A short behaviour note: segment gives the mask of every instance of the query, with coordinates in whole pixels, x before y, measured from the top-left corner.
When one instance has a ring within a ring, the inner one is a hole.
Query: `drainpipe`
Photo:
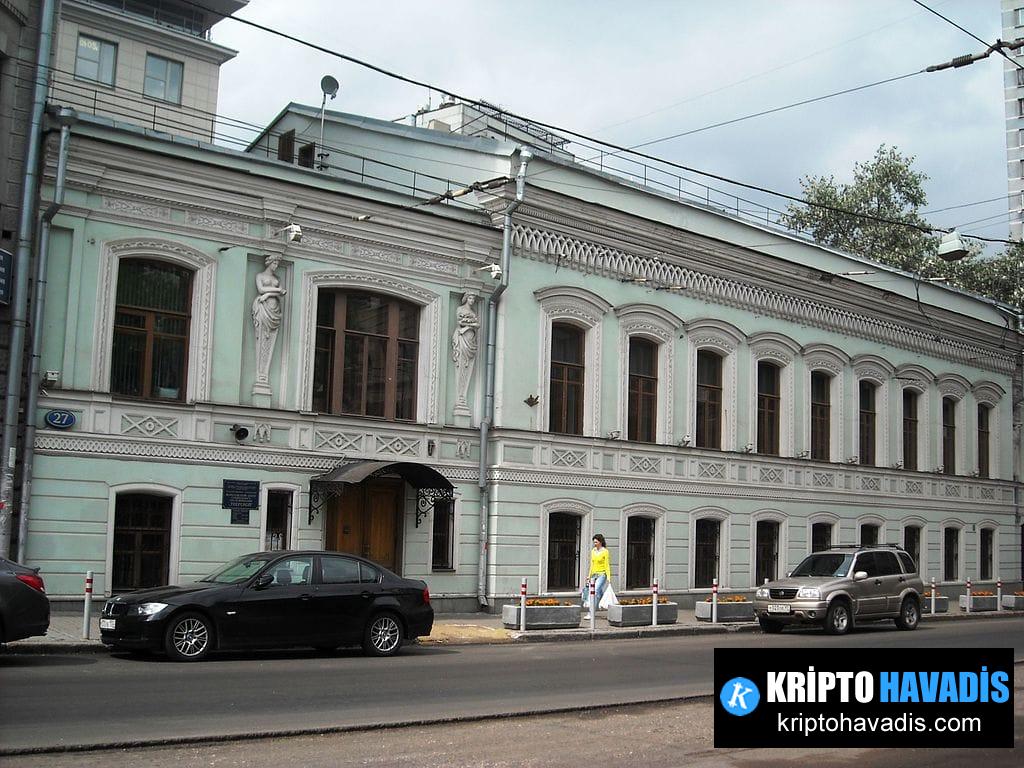
[[[71,127],[77,120],[77,114],[72,108],[60,107],[56,119],[61,128],[56,180],[53,200],[42,214],[36,262],[29,375],[25,409],[25,431],[22,448],[22,479],[20,489],[19,516],[19,531],[17,551],[17,562],[25,561],[36,426],[36,415],[40,377],[40,362],[43,334],[49,237],[52,219],[60,210],[63,204],[70,142]]]
[[[19,216],[18,239],[13,266],[14,280],[11,312],[8,367],[2,438],[0,442],[0,556],[8,557],[10,548],[16,448],[27,313],[28,274],[32,247],[32,233],[37,211],[37,196],[39,180],[39,162],[42,140],[42,122],[48,84],[47,69],[50,63],[56,4],[57,0],[43,0],[40,15],[40,25],[30,121],[28,128]]]
[[[480,424],[480,444],[479,477],[478,483],[480,492],[480,545],[478,587],[478,603],[483,610],[489,607],[487,592],[488,556],[488,538],[490,526],[489,482],[487,477],[489,440],[488,435],[494,416],[496,330],[498,307],[502,295],[508,286],[511,260],[511,235],[512,215],[520,205],[524,197],[526,170],[533,153],[523,147],[519,151],[521,163],[516,179],[515,199],[504,210],[502,250],[500,260],[500,282],[488,299],[487,330],[487,341],[485,355],[485,397],[484,412]]]

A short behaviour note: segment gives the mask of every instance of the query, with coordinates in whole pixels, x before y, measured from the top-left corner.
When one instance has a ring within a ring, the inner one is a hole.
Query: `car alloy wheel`
[[[899,629],[906,630],[915,630],[919,622],[920,613],[919,608],[915,600],[909,597],[904,599],[899,616],[896,620],[896,624]]]
[[[367,629],[363,648],[369,653],[378,656],[390,656],[398,652],[401,644],[401,626],[395,616],[391,614],[379,614],[373,618]]]
[[[211,630],[207,621],[201,616],[197,614],[185,614],[172,620],[167,633],[166,648],[169,655],[176,660],[195,661],[203,658],[209,651],[211,644]]]
[[[840,635],[848,632],[850,628],[851,620],[849,608],[844,602],[834,602],[829,608],[826,615],[825,629],[830,634]]]

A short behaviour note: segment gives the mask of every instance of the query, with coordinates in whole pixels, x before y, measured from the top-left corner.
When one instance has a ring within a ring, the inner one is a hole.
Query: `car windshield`
[[[232,584],[244,582],[259,571],[275,555],[269,554],[260,555],[246,555],[228,563],[199,581],[225,584]]]
[[[820,553],[811,555],[804,559],[790,575],[792,577],[821,577],[846,576],[848,572],[853,559],[853,555],[844,553]]]

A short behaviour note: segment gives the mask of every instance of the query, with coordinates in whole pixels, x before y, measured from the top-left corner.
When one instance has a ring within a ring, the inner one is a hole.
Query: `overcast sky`
[[[621,144],[632,145],[812,97],[916,71],[962,54],[979,52],[984,46],[908,0],[715,0],[640,2],[521,0],[514,3],[450,0],[444,3],[324,0],[251,0],[240,16],[455,92],[503,106],[514,112]],[[999,198],[994,202],[928,216],[935,225],[951,226],[995,216],[964,230],[990,237],[1007,237],[1003,59],[995,55],[970,67],[928,74],[654,145],[646,152],[718,174],[798,195],[801,176],[829,174],[848,181],[854,162],[869,159],[882,142],[916,157],[915,167],[927,174],[928,210]],[[427,104],[429,93],[227,19],[215,26],[212,39],[241,53],[222,68],[219,113],[264,125],[290,101],[320,106],[320,76],[332,73],[343,86],[331,109],[391,120]],[[987,41],[1001,37],[999,0],[936,0],[927,4]]]

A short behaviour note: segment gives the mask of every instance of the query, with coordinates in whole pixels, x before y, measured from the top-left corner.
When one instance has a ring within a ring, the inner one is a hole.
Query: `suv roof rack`
[[[877,544],[871,545],[855,544],[831,545],[827,548],[830,550],[846,550],[879,549],[892,549],[904,551],[904,549],[901,545],[892,543],[888,543],[884,544]]]

